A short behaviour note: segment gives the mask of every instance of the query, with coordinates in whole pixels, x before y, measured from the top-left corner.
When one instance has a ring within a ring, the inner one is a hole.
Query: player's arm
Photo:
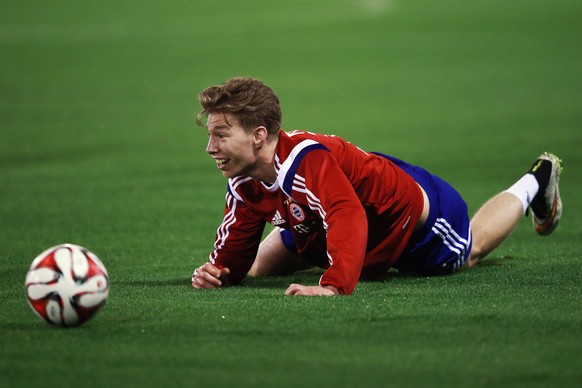
[[[217,231],[213,250],[209,257],[209,261],[195,270],[192,279],[192,286],[196,288],[217,288],[227,285],[239,284],[250,269],[255,258],[265,225],[265,221],[241,202],[228,193],[224,219]]]
[[[357,195],[345,174],[331,153],[324,150],[314,150],[305,156],[298,171],[305,179],[308,200],[311,208],[322,216],[327,230],[327,254],[330,265],[321,278],[319,286],[329,290],[333,290],[341,294],[351,294],[355,287],[360,276],[366,252],[368,229],[366,213]],[[300,292],[310,292],[314,290],[301,290]],[[318,290],[324,294],[328,291]]]

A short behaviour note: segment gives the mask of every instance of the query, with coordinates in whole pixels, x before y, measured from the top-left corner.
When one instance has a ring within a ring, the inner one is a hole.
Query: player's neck
[[[252,177],[265,183],[265,184],[272,185],[276,181],[275,160],[275,153],[278,139],[273,139],[275,140],[263,144],[261,148],[257,152],[257,164],[255,170],[252,175]]]

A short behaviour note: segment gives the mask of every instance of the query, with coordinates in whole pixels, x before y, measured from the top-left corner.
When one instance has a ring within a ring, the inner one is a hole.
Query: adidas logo
[[[271,221],[271,224],[276,226],[279,225],[283,224],[287,221],[286,220],[282,218],[278,210],[277,210],[274,215]]]

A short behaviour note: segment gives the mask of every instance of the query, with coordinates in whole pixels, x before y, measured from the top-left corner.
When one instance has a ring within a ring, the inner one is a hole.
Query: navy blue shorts
[[[394,265],[399,271],[431,275],[445,274],[457,272],[468,258],[472,247],[472,239],[467,205],[460,195],[452,186],[442,179],[419,167],[411,165],[396,158],[390,156],[378,154],[389,159],[414,178],[426,192],[430,203],[430,209],[428,218],[424,226],[413,234],[405,250]]]
[[[387,155],[376,153],[378,155],[389,159],[411,176],[426,191],[430,204],[430,209],[428,218],[424,226],[413,234],[406,248],[394,265],[399,271],[427,275],[436,275],[453,273],[459,270],[468,258],[472,245],[470,222],[467,205],[458,192],[447,182],[423,169]],[[290,252],[297,254],[297,250],[292,233],[286,229],[281,229],[281,237],[284,244]]]
[[[298,252],[292,232],[286,229],[285,229],[280,228],[280,233],[282,240],[283,243],[288,250],[296,255],[298,254]]]

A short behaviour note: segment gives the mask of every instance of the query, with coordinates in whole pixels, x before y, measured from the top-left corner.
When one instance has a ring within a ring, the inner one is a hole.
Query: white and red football
[[[104,304],[109,294],[108,275],[106,268],[97,256],[84,247],[72,244],[63,244],[47,249],[34,259],[26,276],[25,285],[29,304],[35,313],[52,325],[68,327],[81,325],[93,316]]]

